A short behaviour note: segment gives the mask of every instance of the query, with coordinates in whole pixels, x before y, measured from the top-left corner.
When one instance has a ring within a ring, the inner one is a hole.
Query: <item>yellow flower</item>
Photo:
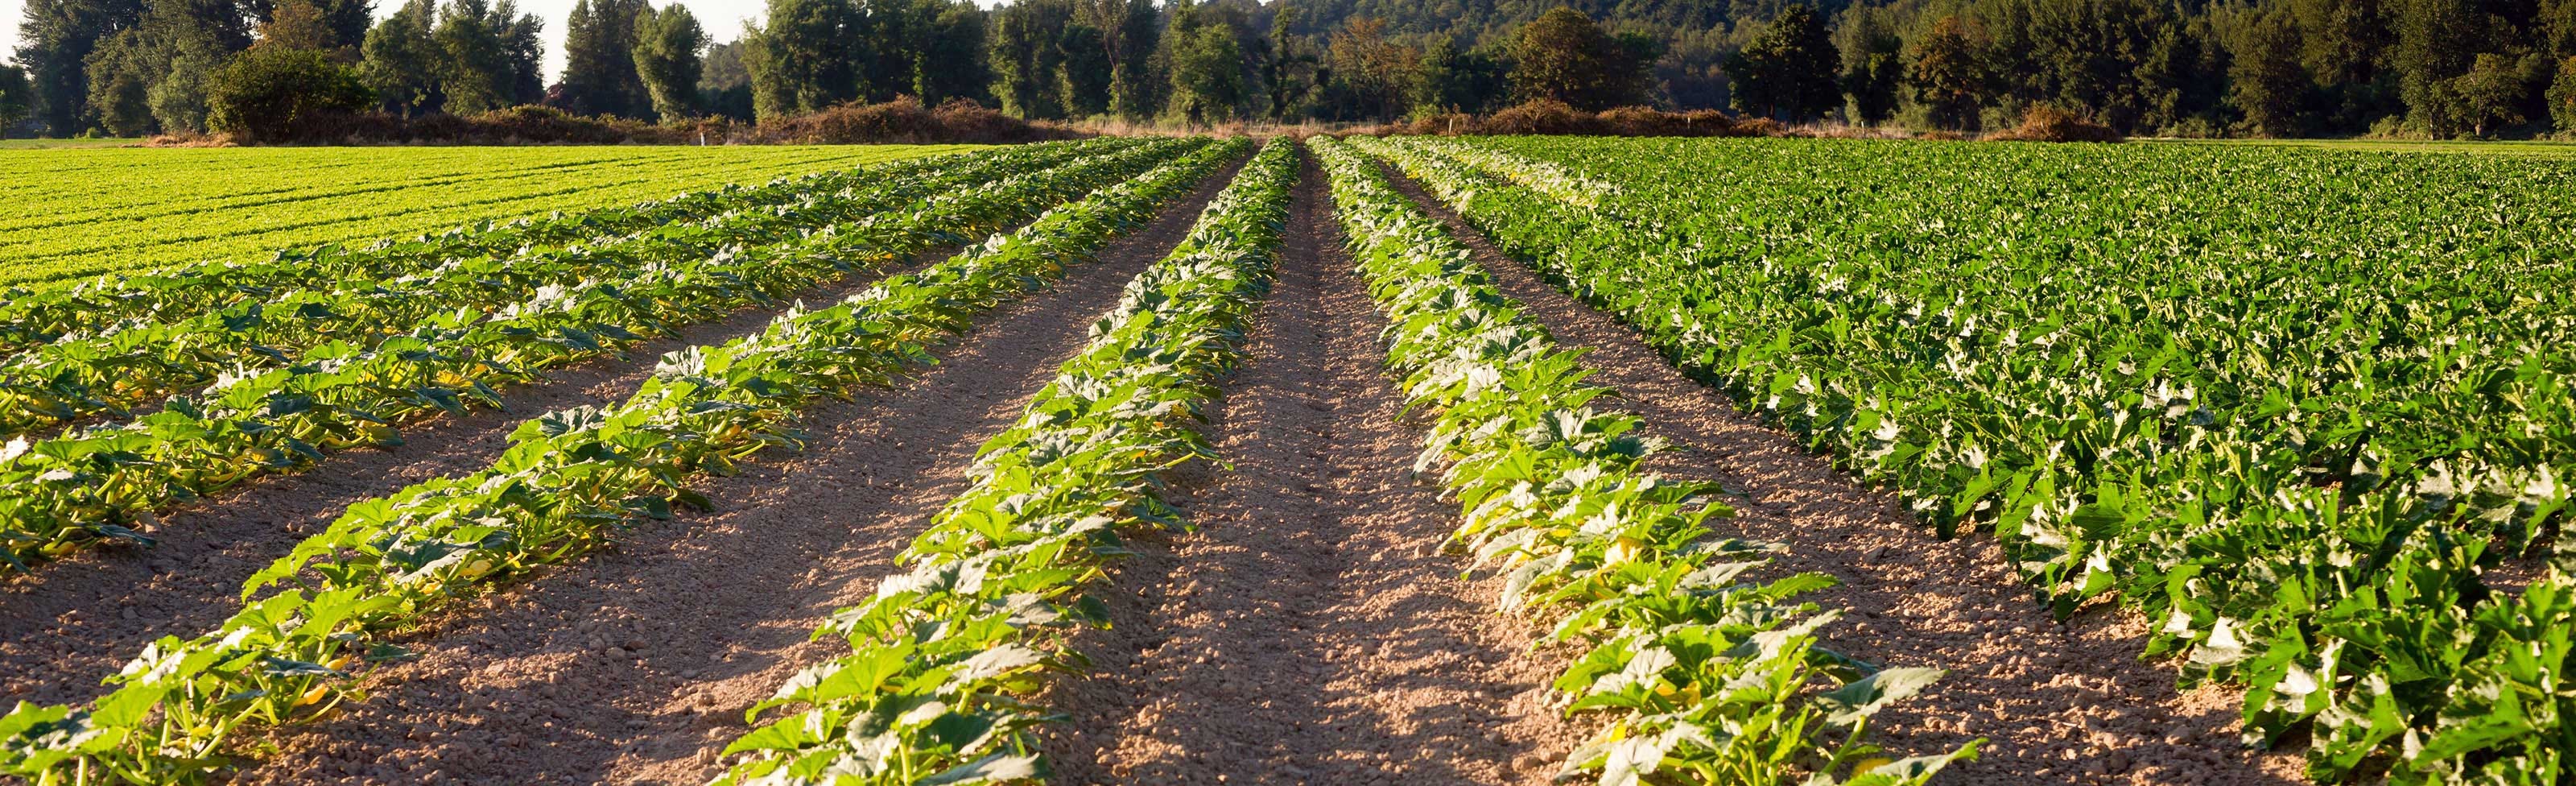
[[[1612,565],[1621,564],[1635,560],[1641,555],[1644,543],[1636,538],[1623,536],[1617,539],[1607,551],[1604,558],[1605,564]]]

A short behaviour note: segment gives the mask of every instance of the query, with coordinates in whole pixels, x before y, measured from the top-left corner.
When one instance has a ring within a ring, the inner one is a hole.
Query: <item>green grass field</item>
[[[404,238],[470,224],[636,203],[690,191],[959,149],[969,146],[802,146],[798,147],[530,147],[99,149],[0,148],[0,238],[0,284],[46,285],[99,273],[137,270],[205,260],[260,260],[280,248]]]

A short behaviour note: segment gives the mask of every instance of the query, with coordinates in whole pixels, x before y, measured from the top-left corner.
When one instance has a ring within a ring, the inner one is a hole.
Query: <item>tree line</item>
[[[2576,0],[1708,0],[1656,4],[1545,0],[1019,0],[989,11],[968,0],[768,0],[765,17],[736,42],[714,43],[686,8],[640,0],[580,0],[567,19],[563,71],[541,74],[543,21],[502,0],[411,0],[379,22],[369,0],[36,0],[27,6],[15,65],[0,64],[0,127],[58,135],[213,130],[299,113],[371,109],[405,117],[539,104],[578,114],[672,121],[709,116],[764,120],[910,95],[930,104],[964,98],[1028,119],[1114,119],[1140,123],[1399,119],[1449,112],[1479,113],[1542,97],[1593,110],[1642,104],[1678,110],[1716,108],[1776,119],[1971,131],[2011,125],[2032,107],[2055,106],[2126,132],[2192,136],[2372,133],[2447,136],[2576,132]]]

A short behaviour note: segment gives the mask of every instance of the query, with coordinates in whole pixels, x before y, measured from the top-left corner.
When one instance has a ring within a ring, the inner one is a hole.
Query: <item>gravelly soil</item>
[[[0,702],[23,700],[51,703],[84,700],[146,643],[165,635],[193,636],[235,613],[240,582],[331,522],[350,504],[381,496],[430,478],[484,468],[507,447],[507,436],[529,417],[556,409],[621,400],[649,376],[663,353],[699,344],[719,343],[764,327],[780,310],[754,308],[685,328],[676,336],[641,343],[622,357],[600,358],[555,371],[550,380],[503,389],[503,409],[477,409],[462,417],[441,417],[406,427],[402,446],[344,451],[301,473],[266,477],[163,517],[153,548],[97,548],[0,580]],[[828,302],[858,291],[884,275],[936,261],[946,250],[810,289],[799,296],[807,302]]]
[[[1563,343],[1592,350],[1583,360],[1624,397],[1604,403],[1640,414],[1644,433],[1669,439],[1677,449],[1649,460],[1648,466],[1669,476],[1713,479],[1740,493],[1738,518],[1712,521],[1711,526],[1789,547],[1775,562],[1780,574],[1810,571],[1833,575],[1842,585],[1808,596],[1826,607],[1846,609],[1846,617],[1823,635],[1828,648],[1881,665],[1941,667],[1951,672],[1925,694],[1882,713],[1881,739],[1897,752],[1928,753],[1987,737],[1981,760],[1959,765],[1938,780],[1945,783],[2302,784],[2296,755],[2251,753],[2236,742],[2235,694],[2213,688],[2179,695],[2170,666],[2140,661],[2146,626],[2133,614],[2097,609],[2060,625],[2013,576],[1991,536],[1938,540],[1887,493],[1865,489],[1790,437],[1735,409],[1723,394],[1690,380],[1615,319],[1564,294],[1500,251],[1415,184],[1397,177],[1398,186],[1471,246],[1498,286]]]
[[[1408,472],[1421,435],[1400,422],[1401,397],[1380,371],[1385,354],[1373,339],[1381,322],[1338,241],[1319,172],[1310,168],[1297,195],[1277,283],[1208,433],[1235,470],[1190,483],[1176,500],[1200,529],[1141,549],[1118,567],[1107,592],[1115,625],[1080,642],[1098,668],[1084,679],[1059,683],[1049,702],[1072,716],[1046,740],[1061,783],[1541,783],[1580,734],[1547,706],[1546,684],[1563,665],[1552,653],[1531,653],[1528,625],[1494,613],[1492,583],[1460,581],[1457,561],[1437,549],[1454,523],[1455,509]]]
[[[1085,338],[1089,322],[1113,305],[1126,281],[1176,243],[1230,171],[1069,275],[1060,287],[986,314],[966,339],[936,351],[942,362],[898,387],[812,410],[804,422],[810,448],[801,454],[762,457],[739,476],[700,483],[719,510],[646,525],[628,533],[621,544],[477,603],[408,643],[422,658],[368,675],[372,698],[337,719],[272,735],[282,752],[235,782],[288,784],[503,783],[703,783],[718,773],[716,752],[746,729],[741,713],[796,671],[846,651],[837,641],[809,642],[812,627],[834,610],[864,599],[893,568],[890,559],[965,482],[963,474],[980,442],[1008,424]]]

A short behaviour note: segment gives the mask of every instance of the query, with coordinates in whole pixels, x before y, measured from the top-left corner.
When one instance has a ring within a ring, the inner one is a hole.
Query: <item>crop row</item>
[[[1049,672],[1072,671],[1083,661],[1067,645],[1070,631],[1106,621],[1083,587],[1102,578],[1102,562],[1121,552],[1121,529],[1188,526],[1158,495],[1157,472],[1215,455],[1193,426],[1214,394],[1212,381],[1237,360],[1244,327],[1267,288],[1296,174],[1295,143],[1274,138],[1215,199],[1176,250],[1129,282],[1120,303],[1092,326],[1092,338],[1033,399],[1017,424],[983,444],[970,471],[973,483],[941,509],[897,561],[911,569],[883,581],[874,597],[827,620],[814,635],[845,640],[851,653],[799,673],[745,715],[758,726],[726,747],[724,755],[742,754],[718,784],[782,783],[879,784],[1008,782],[1045,776],[1028,731],[1049,718],[1036,700]],[[783,706],[797,711],[761,717]]]
[[[600,172],[620,170],[620,175],[663,179],[721,165],[717,161],[685,155],[639,155],[610,148],[595,148],[587,155],[520,167],[462,156],[439,159],[406,159],[417,166],[372,168],[353,171],[344,158],[335,166],[286,166],[252,169],[208,166],[194,170],[195,174],[221,176],[220,188],[210,189],[198,178],[168,177],[147,186],[126,181],[117,192],[131,201],[80,201],[72,195],[112,185],[58,170],[43,173],[49,179],[73,177],[55,189],[8,195],[28,200],[0,210],[0,234],[109,221],[138,222],[190,214],[251,210],[274,205],[316,206],[333,199],[372,198],[382,207],[384,195],[424,188],[445,189],[517,181],[523,185],[549,179],[600,182]],[[812,170],[847,168],[853,156],[811,153],[775,161],[782,168]],[[0,256],[12,256],[10,245],[43,245],[32,239],[0,246]]]
[[[94,335],[75,334],[33,347],[0,365],[0,435],[14,436],[62,423],[127,411],[209,383],[309,365],[307,354],[319,348],[325,358],[371,349],[386,338],[404,337],[428,321],[471,323],[488,304],[521,302],[547,291],[616,281],[638,270],[723,256],[730,248],[783,242],[828,226],[901,207],[927,195],[979,185],[1001,173],[1074,152],[1070,147],[977,156],[951,165],[922,164],[856,172],[746,192],[738,199],[710,201],[643,232],[557,247],[525,249],[505,258],[487,256],[458,259],[386,280],[347,278],[170,322],[133,321]]]
[[[15,230],[0,233],[19,236],[0,249],[0,282],[21,283],[40,289],[61,288],[71,279],[103,272],[129,271],[212,260],[245,260],[263,257],[276,248],[334,243],[361,244],[385,237],[405,237],[514,216],[541,216],[553,211],[582,211],[652,199],[724,182],[745,182],[945,149],[887,146],[849,157],[779,149],[762,156],[713,152],[682,161],[645,156],[636,166],[571,166],[554,175],[544,168],[512,180],[435,178],[399,190],[314,197],[285,192],[269,203],[254,195],[242,207],[197,209],[156,216],[101,216],[97,220],[39,231]],[[153,172],[164,181],[208,188],[232,179],[228,174],[195,170],[193,159]],[[128,200],[160,188],[122,190],[94,188],[78,194],[36,197],[39,203],[57,206],[102,200]],[[343,169],[397,169],[414,151],[359,151],[371,159],[344,164]]]
[[[706,507],[685,482],[697,473],[722,473],[765,446],[797,444],[790,420],[801,405],[893,378],[927,359],[928,347],[967,328],[973,315],[1038,288],[1114,235],[1149,219],[1162,204],[1184,193],[1242,145],[1181,142],[1155,149],[1199,148],[1138,177],[1121,181],[917,274],[899,275],[827,309],[790,311],[757,335],[668,355],[654,377],[622,405],[556,412],[521,425],[503,456],[491,468],[463,477],[434,479],[388,497],[353,505],[340,519],[246,583],[245,600],[277,587],[212,632],[192,639],[163,638],[109,681],[118,687],[87,707],[20,705],[0,722],[0,770],[41,783],[193,781],[226,764],[227,741],[243,729],[310,719],[354,697],[353,673],[364,663],[403,656],[377,636],[412,624],[530,566],[568,559],[601,545],[612,527],[635,518],[670,516],[674,505]]]
[[[1760,584],[1743,580],[1769,546],[1713,536],[1705,520],[1730,514],[1711,483],[1671,481],[1642,471],[1637,463],[1657,446],[1635,434],[1638,419],[1589,406],[1612,390],[1583,381],[1591,372],[1492,287],[1465,247],[1394,189],[1353,143],[1318,140],[1314,145],[1331,179],[1337,214],[1371,294],[1388,318],[1389,362],[1409,403],[1432,418],[1417,470],[1435,471],[1463,512],[1453,542],[1506,574],[1502,608],[1551,620],[1554,637],[1586,649],[1554,686],[1571,697],[1570,710],[1608,715],[1604,734],[1571,755],[1562,776],[1594,771],[1603,785],[1672,779],[1709,783],[1919,784],[1976,748],[1898,760],[1884,759],[1866,736],[1868,718],[1881,708],[1918,692],[1942,675],[1937,668],[1873,668],[1816,646],[1814,632],[1838,618],[1795,596],[1830,584],[1830,577],[1804,573]]]
[[[176,321],[322,286],[363,292],[366,284],[395,281],[450,265],[475,265],[512,257],[521,251],[645,231],[675,221],[693,221],[726,211],[788,202],[801,196],[921,172],[940,165],[930,157],[776,179],[762,186],[726,186],[625,206],[593,209],[570,215],[541,215],[500,223],[486,221],[405,240],[381,240],[359,248],[330,244],[278,249],[271,260],[256,262],[212,260],[152,272],[108,275],[71,287],[38,291],[12,289],[0,304],[0,349],[14,353],[68,335],[108,331],[131,319],[147,323]]]
[[[1175,151],[1176,141],[1132,146],[1053,169],[1039,169],[1056,155],[1047,149],[993,154],[998,171],[961,162],[988,175],[1026,168],[1039,171],[972,187],[787,242],[656,260],[568,287],[551,287],[525,302],[486,314],[470,310],[427,322],[366,352],[350,347],[308,356],[304,364],[225,379],[199,397],[175,399],[160,411],[117,426],[90,428],[52,439],[12,441],[0,455],[0,554],[19,565],[104,540],[149,542],[141,532],[160,511],[261,474],[298,469],[339,448],[399,443],[397,424],[478,404],[498,406],[496,386],[540,377],[547,368],[615,352],[649,334],[776,299],[850,271],[896,261],[965,233],[995,231],[1101,185],[1134,175]]]
[[[1639,330],[1650,343],[1874,482],[1894,488],[1946,534],[1962,524],[1991,529],[2019,570],[2062,615],[2096,599],[2131,606],[2158,623],[2146,654],[2178,657],[2185,680],[2241,683],[2249,743],[2307,737],[2310,776],[2329,781],[2382,770],[2395,782],[2522,782],[2555,777],[2576,738],[2576,699],[2560,687],[2576,631],[2570,576],[2525,552],[2560,536],[2576,461],[2576,307],[2545,228],[2564,205],[2490,206],[2499,229],[2476,245],[2406,228],[2475,187],[2439,157],[2398,167],[2310,155],[2093,151],[2023,153],[2031,160],[1906,162],[1829,145],[1694,146],[1694,154],[1528,142],[1628,191],[1596,210],[1503,182],[1527,177],[1506,161],[1446,158],[1442,146],[1395,143],[1380,147],[1520,258]],[[2211,170],[2256,186],[2186,204]],[[2537,577],[2516,593],[2485,577],[2504,566]],[[2004,156],[1937,148],[1916,156]],[[1797,181],[1764,177],[1770,167],[1794,167]]]

